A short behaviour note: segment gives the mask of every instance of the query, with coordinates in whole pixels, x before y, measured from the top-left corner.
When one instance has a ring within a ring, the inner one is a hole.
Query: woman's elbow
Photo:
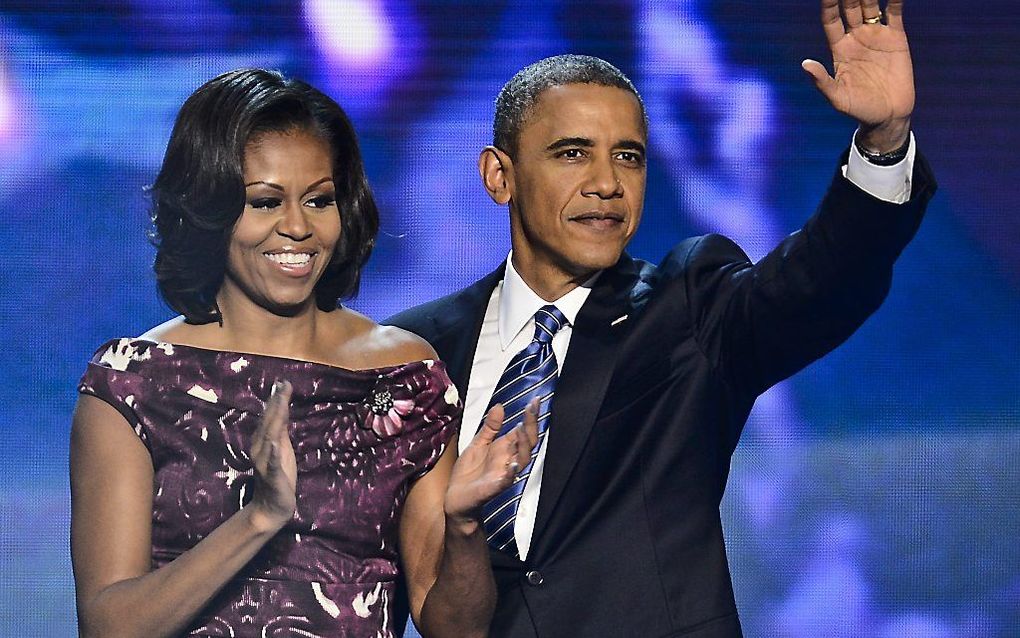
[[[130,612],[119,612],[112,609],[108,591],[104,590],[91,596],[87,600],[77,599],[78,636],[84,638],[155,638],[154,634],[143,632],[133,621],[136,617]]]

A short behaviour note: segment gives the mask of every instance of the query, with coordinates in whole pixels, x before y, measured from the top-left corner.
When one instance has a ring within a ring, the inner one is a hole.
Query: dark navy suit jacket
[[[727,238],[713,234],[681,241],[658,266],[624,256],[603,274],[578,315],[552,407],[547,456],[532,545],[524,563],[495,551],[491,557],[500,597],[490,633],[493,638],[630,637],[733,638],[741,635],[724,545],[719,508],[727,480],[731,457],[756,396],[842,343],[879,307],[889,290],[893,263],[916,231],[936,184],[925,161],[916,157],[911,201],[899,206],[876,200],[837,173],[815,216],[755,265]],[[419,334],[434,346],[462,395],[466,394],[475,348],[487,302],[502,276],[502,267],[464,290],[394,316],[386,322]]]

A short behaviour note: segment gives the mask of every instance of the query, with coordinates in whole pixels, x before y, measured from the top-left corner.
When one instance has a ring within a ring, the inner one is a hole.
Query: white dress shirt
[[[534,315],[544,304],[553,303],[570,322],[555,334],[552,344],[558,366],[561,371],[568,352],[573,325],[599,274],[552,302],[545,301],[528,286],[513,266],[511,253],[507,259],[504,279],[495,288],[487,305],[473,360],[459,439],[459,451],[463,452],[478,430],[495,387],[509,361],[532,340],[535,328]],[[884,167],[868,163],[852,145],[848,164],[843,167],[843,176],[876,198],[893,203],[903,203],[909,200],[915,148],[912,133],[907,157],[896,165]],[[518,506],[514,527],[515,540],[522,560],[527,557],[532,540],[547,447],[547,442],[541,446]],[[555,436],[552,425],[548,437]]]
[[[541,308],[549,303],[536,294],[524,281],[513,266],[511,254],[507,259],[504,280],[497,285],[490,298],[483,321],[474,357],[465,403],[463,421],[459,441],[459,451],[463,451],[477,432],[497,382],[511,359],[532,341],[535,329],[534,315]],[[524,560],[530,547],[536,514],[547,445],[542,444],[519,502],[514,527],[514,533],[520,556]],[[554,334],[552,345],[558,367],[561,371],[567,353],[573,325],[581,308],[591,291],[597,275],[553,302],[569,323]]]

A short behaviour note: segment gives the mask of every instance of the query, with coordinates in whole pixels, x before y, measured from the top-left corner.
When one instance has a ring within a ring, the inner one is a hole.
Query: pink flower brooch
[[[387,437],[397,435],[403,428],[403,418],[409,415],[415,405],[413,399],[404,399],[394,398],[392,388],[384,384],[383,377],[380,376],[375,386],[365,399],[368,410],[366,425],[372,429],[379,437]]]

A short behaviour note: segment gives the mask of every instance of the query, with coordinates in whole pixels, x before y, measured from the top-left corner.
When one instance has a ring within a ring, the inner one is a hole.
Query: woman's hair
[[[221,74],[201,86],[186,101],[177,116],[159,174],[151,188],[153,241],[157,249],[154,268],[160,293],[171,308],[184,315],[189,324],[223,320],[215,298],[224,280],[228,246],[234,226],[245,206],[243,163],[245,147],[254,138],[268,132],[306,131],[323,139],[330,148],[337,206],[341,221],[340,239],[329,264],[315,287],[316,305],[323,310],[335,310],[338,300],[356,295],[362,266],[370,255],[378,228],[378,212],[364,170],[355,131],[347,116],[336,102],[308,84],[269,70],[243,69]]]

